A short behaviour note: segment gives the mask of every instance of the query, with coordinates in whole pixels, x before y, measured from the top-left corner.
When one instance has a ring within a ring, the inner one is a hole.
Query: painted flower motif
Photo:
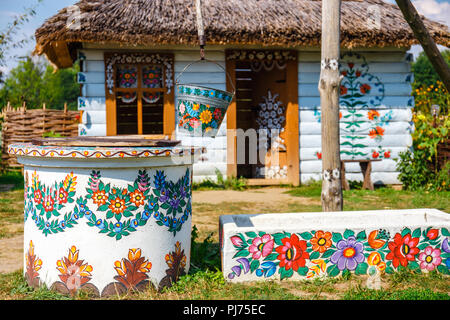
[[[130,194],[130,201],[136,205],[138,207],[142,205],[144,205],[145,201],[144,203],[145,198],[144,194],[140,191],[139,190],[135,190],[134,192]]]
[[[386,158],[390,158],[391,156],[391,152],[390,151],[386,151],[384,154],[385,159]]]
[[[208,110],[203,111],[200,115],[200,121],[205,124],[207,124],[211,122],[212,120],[212,113]]]
[[[373,151],[372,156],[372,158],[376,159],[377,158],[381,155],[376,151]]]
[[[420,253],[418,259],[420,263],[420,268],[423,269],[430,271],[434,270],[437,266],[441,264],[442,260],[443,259],[439,256],[441,255],[441,250],[437,248],[434,248],[430,246],[429,246],[424,249],[424,251]]]
[[[347,87],[341,85],[340,88],[340,95],[344,95],[347,94],[348,90]]]
[[[191,118],[189,121],[190,126],[193,128],[199,128],[197,127],[201,126],[201,122],[196,118]]]
[[[355,270],[358,264],[363,262],[365,258],[363,253],[364,247],[363,243],[355,240],[357,239],[353,236],[351,236],[347,239],[343,239],[338,242],[336,246],[337,250],[331,257],[330,261],[337,266],[340,271],[347,269],[352,271]]]
[[[34,193],[34,201],[38,206],[41,203],[42,199],[42,192],[39,190],[35,190]]]
[[[386,130],[381,127],[377,126],[376,128],[370,130],[369,133],[369,137],[373,139],[378,137],[379,136],[383,136],[385,131]]]
[[[306,241],[302,240],[300,241],[298,235],[292,234],[290,238],[284,238],[281,240],[283,244],[275,249],[278,254],[277,258],[280,262],[278,266],[283,267],[287,270],[294,269],[292,270],[297,271],[300,267],[304,267],[306,263],[306,259],[310,258],[309,257],[309,253],[305,251],[307,250],[307,245]]]
[[[397,233],[394,237],[394,241],[388,243],[388,246],[391,251],[387,255],[385,259],[392,260],[393,265],[396,269],[400,265],[406,267],[409,261],[414,261],[416,256],[419,251],[420,250],[416,247],[419,241],[419,238],[412,238],[409,233],[402,237],[400,233]]]
[[[111,204],[109,206],[109,210],[110,208],[112,212],[116,214],[120,214],[123,213],[126,208],[125,201],[125,200],[118,197],[114,200],[111,200]]]
[[[252,240],[252,243],[249,248],[249,252],[252,253],[252,257],[254,260],[258,260],[261,256],[264,257],[268,256],[273,250],[274,245],[274,241],[269,234],[266,234],[261,237],[257,237]]]
[[[439,234],[439,231],[436,229],[430,229],[427,233],[426,237],[427,236],[430,240],[433,240],[437,238]]]
[[[50,212],[53,211],[54,207],[54,200],[51,195],[48,195],[44,197],[43,202],[43,207],[46,212]]]
[[[83,264],[84,260],[79,260],[79,251],[74,245],[69,249],[69,253],[67,257],[63,257],[62,259],[57,261],[57,270],[61,273],[59,276],[61,280],[66,285],[68,290],[73,293],[83,285],[91,279],[93,269],[92,266],[87,263]]]
[[[214,112],[214,119],[218,120],[220,119],[222,115],[222,111],[218,108],[216,108]]]
[[[386,263],[383,261],[381,256],[380,253],[376,252],[372,252],[367,259],[369,266],[375,266],[380,271],[382,271],[386,269]]]
[[[323,159],[322,158],[322,153],[320,152],[316,152],[316,155],[319,160]]]
[[[355,75],[356,77],[360,77],[362,74],[360,70],[356,70]]]
[[[98,206],[104,205],[108,199],[108,197],[106,194],[104,190],[100,190],[96,192],[92,195],[92,199],[94,203]]]
[[[368,114],[368,118],[369,120],[373,120],[379,117],[380,115],[378,111],[376,110],[369,110]]]
[[[244,243],[241,237],[234,235],[236,236],[232,236],[230,239],[232,243],[235,247],[241,247],[243,244]]]
[[[360,87],[360,91],[362,94],[366,94],[370,92],[371,88],[372,87],[368,84],[362,84]]]
[[[329,232],[324,232],[320,230],[315,233],[315,234],[313,238],[311,238],[310,242],[312,246],[312,250],[321,253],[325,252],[332,244],[331,237],[332,239],[332,234]]]
[[[26,266],[26,273],[25,275],[29,284],[32,286],[35,284],[38,284],[39,279],[39,275],[38,271],[42,268],[42,260],[36,257],[35,253],[34,252],[34,245],[32,241],[30,241],[29,246],[28,252],[25,256]]]
[[[447,253],[450,253],[450,251],[449,238],[446,238],[442,243],[442,250]]]
[[[368,237],[368,242],[371,248],[374,249],[379,249],[385,245],[386,241],[384,238],[384,234],[383,234],[377,230],[371,231]]]
[[[61,204],[67,203],[68,196],[68,192],[65,191],[64,188],[60,188],[58,194],[58,203]]]
[[[182,101],[179,106],[179,110],[181,114],[184,114],[186,110],[186,107]]]

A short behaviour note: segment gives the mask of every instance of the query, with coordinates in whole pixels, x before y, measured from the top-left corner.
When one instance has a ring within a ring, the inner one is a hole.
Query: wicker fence
[[[2,161],[1,170],[10,170],[19,169],[23,167],[17,161],[15,156],[10,156],[7,149],[9,144],[16,143],[24,143],[31,142],[32,139],[42,137],[46,134],[52,134],[59,135],[63,137],[78,136],[78,126],[81,116],[79,111],[68,111],[66,104],[63,110],[46,109],[44,104],[43,109],[27,109],[25,105],[18,108],[14,108],[9,105],[2,109],[1,117],[3,118],[2,125]]]

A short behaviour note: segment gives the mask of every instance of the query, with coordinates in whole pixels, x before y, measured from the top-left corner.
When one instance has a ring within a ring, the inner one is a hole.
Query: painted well
[[[347,272],[352,272],[358,275],[375,275],[383,273],[392,273],[403,267],[422,272],[436,271],[449,275],[450,259],[449,237],[450,219],[449,214],[435,209],[413,209],[409,210],[385,210],[342,212],[322,212],[275,214],[237,215],[220,216],[220,243],[223,272],[226,280],[234,282],[267,280],[272,279],[288,279],[297,280],[321,277],[335,277]]]
[[[191,205],[192,165],[198,149],[175,147],[153,148],[91,148],[41,147],[26,145],[10,145],[9,152],[17,155],[20,163],[24,164],[25,186],[24,239],[24,273],[29,284],[33,286],[43,285],[64,293],[74,293],[82,289],[91,290],[95,295],[104,296],[134,290],[140,290],[150,284],[158,288],[169,286],[183,273],[188,272],[190,259],[191,222],[192,212]]]

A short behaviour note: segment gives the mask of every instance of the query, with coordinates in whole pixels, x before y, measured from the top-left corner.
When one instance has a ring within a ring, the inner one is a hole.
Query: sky
[[[23,25],[17,34],[18,38],[30,37],[34,35],[35,30],[43,24],[46,19],[54,15],[62,8],[75,4],[79,0],[45,0],[37,6],[36,15],[31,18],[29,22]],[[450,0],[413,0],[413,3],[419,13],[433,20],[446,24],[450,27]],[[38,1],[34,0],[0,0],[0,30],[4,30],[14,17],[24,12],[26,8],[33,6]],[[16,56],[26,56],[34,49],[35,41],[30,41],[24,48],[11,51],[9,55]],[[6,73],[17,65],[16,59],[8,59],[6,67],[0,67],[2,71]],[[411,51],[415,57],[422,51],[421,46],[412,46]],[[386,2],[395,3],[395,0],[385,0]]]

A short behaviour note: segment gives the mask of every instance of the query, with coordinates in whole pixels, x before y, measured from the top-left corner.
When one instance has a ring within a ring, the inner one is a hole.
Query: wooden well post
[[[342,79],[339,72],[340,42],[340,18],[341,0],[322,0],[322,26],[321,71],[319,83],[319,89],[321,101],[321,112],[322,116],[321,125],[322,153],[322,207],[323,211],[343,211],[343,202],[341,176],[339,116],[339,104],[340,86]]]

